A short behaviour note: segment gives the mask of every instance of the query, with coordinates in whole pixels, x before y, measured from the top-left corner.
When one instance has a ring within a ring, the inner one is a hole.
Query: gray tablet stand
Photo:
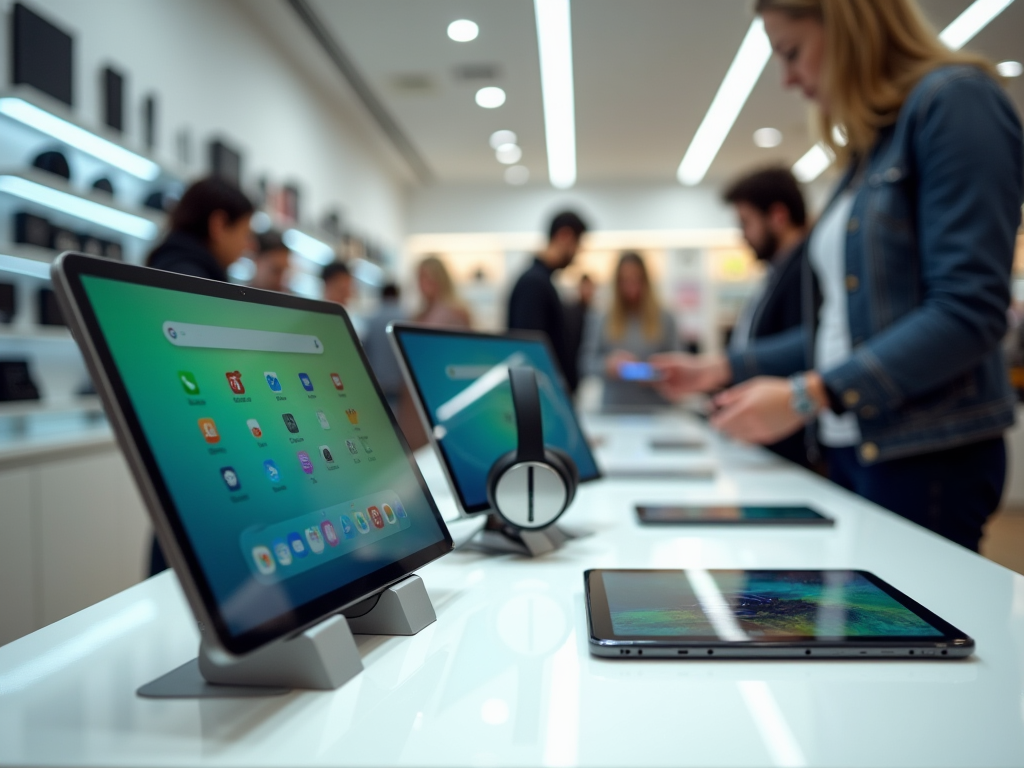
[[[281,695],[295,689],[331,690],[339,687],[363,670],[363,664],[353,634],[398,635],[414,635],[437,618],[420,576],[412,575],[381,593],[373,596],[291,638],[278,640],[238,659],[201,641],[198,657],[138,689],[138,695],[147,698],[242,698]]]
[[[486,527],[478,532],[471,541],[469,546],[480,551],[521,554],[530,557],[539,557],[561,548],[566,542],[587,534],[572,531],[554,524],[540,530],[529,530],[517,529],[506,524],[502,525],[496,515],[491,515],[492,519],[496,520],[501,527]]]

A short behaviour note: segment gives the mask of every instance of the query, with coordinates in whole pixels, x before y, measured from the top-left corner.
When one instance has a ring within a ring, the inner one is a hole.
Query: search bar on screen
[[[173,345],[183,347],[308,354],[323,354],[323,346],[319,339],[315,336],[236,328],[193,324],[166,320],[163,324],[163,336]]]

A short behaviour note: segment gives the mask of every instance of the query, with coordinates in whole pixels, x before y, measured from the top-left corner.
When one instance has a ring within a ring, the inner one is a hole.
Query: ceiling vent
[[[465,64],[457,66],[454,71],[454,77],[457,82],[474,83],[495,81],[501,79],[501,70],[499,66],[495,64],[481,63]]]
[[[392,90],[399,93],[412,95],[421,94],[428,94],[434,91],[436,87],[435,79],[430,75],[426,73],[410,72],[412,73],[402,73],[394,75],[390,78],[390,85]]]

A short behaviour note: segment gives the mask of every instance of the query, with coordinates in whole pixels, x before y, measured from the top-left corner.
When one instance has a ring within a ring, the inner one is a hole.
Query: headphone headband
[[[509,373],[513,404],[518,436],[517,462],[533,461],[540,462],[545,461],[542,414],[536,373],[533,368],[526,367],[509,368]]]

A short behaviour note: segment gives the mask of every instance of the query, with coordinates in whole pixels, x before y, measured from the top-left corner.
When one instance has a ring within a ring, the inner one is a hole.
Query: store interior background
[[[97,398],[78,395],[88,378],[67,329],[39,323],[37,296],[56,251],[15,243],[14,214],[29,209],[75,231],[90,230],[81,220],[5,192],[4,179],[25,179],[139,216],[160,233],[164,216],[141,205],[152,191],[172,192],[210,171],[210,143],[218,140],[240,153],[242,185],[264,204],[273,226],[297,231],[291,288],[317,297],[319,269],[338,252],[359,278],[358,316],[372,313],[383,280],[397,280],[411,309],[416,305],[415,264],[428,253],[443,257],[481,329],[501,329],[510,284],[543,242],[542,230],[556,209],[577,209],[593,227],[575,264],[558,278],[569,298],[584,271],[601,285],[600,302],[621,249],[641,251],[686,340],[707,351],[718,350],[759,273],[720,195],[725,182],[739,173],[772,164],[791,166],[813,145],[807,106],[796,93],[781,91],[778,65],[769,62],[701,183],[684,187],[675,173],[752,21],[747,0],[579,0],[571,5],[577,178],[572,188],[555,189],[549,179],[533,0],[38,0],[25,4],[74,37],[74,105],[69,109],[43,94],[11,88],[9,26],[14,1],[0,0],[0,97],[15,95],[158,162],[160,177],[147,183],[70,150],[70,183],[30,168],[32,158],[55,142],[0,114],[0,282],[16,283],[19,309],[11,324],[0,325],[0,360],[27,359],[42,399],[0,405],[0,584],[19,586],[0,595],[0,644],[69,614],[141,580],[149,526],[123,460],[110,440]],[[1013,468],[1004,510],[991,524],[982,551],[1007,566],[1024,572],[1024,430],[1010,435]],[[1024,0],[1017,0],[968,45],[996,61],[1024,61]],[[119,134],[103,126],[102,70],[110,66],[125,75],[124,130]],[[522,156],[513,172],[498,160],[488,138],[501,129],[514,131]],[[920,0],[932,23],[941,30],[969,4],[968,0]],[[126,260],[140,263],[155,239],[115,233]],[[805,186],[813,212],[819,211],[836,176],[833,168]],[[468,43],[450,40],[445,28],[459,17],[478,23],[480,36]],[[486,86],[502,87],[508,100],[495,110],[478,107],[473,96]],[[280,190],[287,185],[299,190],[298,220],[280,214]],[[146,148],[142,104],[151,95],[156,106],[154,146]],[[782,133],[778,146],[758,147],[753,133],[768,126]],[[1015,295],[1024,302],[1024,237],[1020,238]],[[102,174],[114,182],[114,201],[88,188]],[[1014,103],[1024,113],[1024,76],[1007,82]],[[245,262],[233,274],[244,281]],[[102,226],[88,234],[111,236]]]

